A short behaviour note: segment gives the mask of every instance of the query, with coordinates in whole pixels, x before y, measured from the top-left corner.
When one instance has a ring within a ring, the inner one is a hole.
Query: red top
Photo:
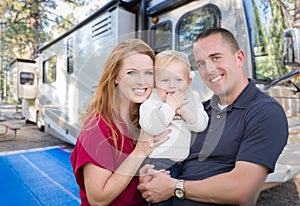
[[[91,163],[97,166],[114,172],[125,159],[132,151],[134,147],[133,141],[128,135],[128,129],[124,127],[125,138],[124,139],[124,143],[122,143],[121,138],[118,139],[117,144],[119,150],[116,149],[114,143],[111,138],[112,134],[110,129],[108,125],[102,119],[94,118],[89,125],[88,128],[84,127],[83,128],[80,133],[73,151],[71,155],[71,161],[77,183],[80,188],[81,206],[89,205],[86,194],[83,177],[83,171],[82,167],[87,163]],[[127,187],[124,190],[113,202],[111,202],[110,206],[133,206],[147,206],[147,202],[142,198],[141,193],[137,189],[138,181],[138,177],[134,176]],[[117,132],[118,137],[121,137],[120,131]],[[123,150],[120,151],[121,146],[123,145]],[[113,125],[115,128],[117,127]]]

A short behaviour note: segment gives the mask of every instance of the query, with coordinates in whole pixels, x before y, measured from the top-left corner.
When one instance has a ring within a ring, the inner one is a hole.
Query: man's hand
[[[140,169],[139,174],[139,184],[146,183],[150,182],[152,179],[152,175],[147,172],[151,169],[154,169],[154,165],[147,164],[145,165]]]
[[[170,171],[162,170],[157,170],[153,169],[153,166],[149,165],[145,165],[140,171],[140,183],[137,188],[141,191],[143,197],[149,202],[157,203],[168,199],[173,196],[173,194],[177,180],[170,177],[169,172]]]

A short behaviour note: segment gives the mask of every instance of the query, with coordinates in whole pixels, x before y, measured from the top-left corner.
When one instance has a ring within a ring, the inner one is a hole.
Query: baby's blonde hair
[[[166,50],[157,54],[155,58],[155,68],[164,68],[170,64],[172,62],[176,60],[178,61],[182,61],[186,66],[187,77],[190,77],[190,64],[189,60],[185,54],[181,52],[174,50]]]

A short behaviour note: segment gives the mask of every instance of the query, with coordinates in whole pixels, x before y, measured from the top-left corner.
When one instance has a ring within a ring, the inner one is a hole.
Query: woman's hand
[[[140,169],[139,174],[139,184],[146,183],[150,182],[152,180],[153,176],[154,175],[159,172],[163,173],[170,176],[170,171],[168,170],[163,169],[159,170],[155,170],[154,168],[155,166],[151,164],[146,164]]]
[[[155,170],[153,165],[146,164],[146,165],[141,168],[140,171],[139,183],[138,188],[142,194],[143,197],[149,202],[157,203],[168,199],[173,196],[173,191],[174,191],[177,180],[170,177],[170,175],[169,171],[163,170]]]
[[[149,155],[153,150],[156,147],[167,141],[169,138],[169,136],[167,136],[171,131],[170,129],[165,131],[158,135],[153,136],[147,133],[142,129],[141,130],[137,143],[133,152],[132,151],[132,155],[139,157],[145,157]]]

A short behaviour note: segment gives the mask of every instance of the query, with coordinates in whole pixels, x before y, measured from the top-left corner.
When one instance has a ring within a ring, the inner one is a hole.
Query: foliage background
[[[109,0],[0,0],[0,102],[8,96],[7,93],[9,85],[7,85],[7,72],[9,69],[9,63],[13,60],[17,58],[34,60],[37,56],[37,50],[40,45],[55,38],[59,34],[63,33],[72,27],[84,18],[94,12]],[[286,5],[290,12],[291,21],[295,24],[292,26],[300,28],[300,0],[280,0]]]
[[[17,58],[34,60],[37,56],[37,50],[40,45],[55,38],[59,34],[61,34],[71,28],[83,18],[97,10],[100,6],[107,2],[107,0],[0,0],[0,80],[0,101],[7,96],[8,87],[6,74],[9,69],[10,62]]]

